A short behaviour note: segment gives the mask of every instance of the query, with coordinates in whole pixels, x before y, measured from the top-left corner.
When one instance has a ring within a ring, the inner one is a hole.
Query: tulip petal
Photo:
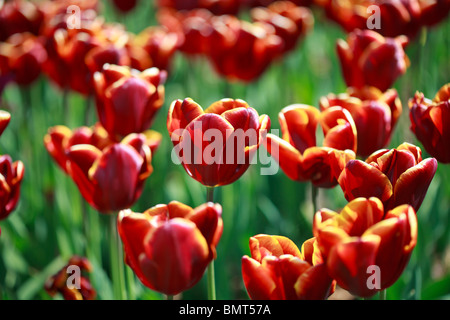
[[[206,241],[193,222],[179,218],[175,218],[170,220],[166,223],[148,233],[144,240],[146,260],[141,260],[141,267],[144,274],[154,286],[157,291],[170,295],[174,295],[190,288],[198,282],[210,261],[209,256],[209,250]]]
[[[391,183],[388,178],[378,169],[371,165],[359,160],[350,160],[338,179],[339,184],[344,192],[345,198],[349,201],[359,197],[366,197],[364,198],[376,197],[383,201],[389,200],[393,193],[393,188]]]
[[[393,196],[386,205],[387,209],[391,209],[402,204],[410,204],[417,213],[424,199],[429,186],[437,170],[437,160],[433,158],[429,158],[422,161],[417,165],[408,169],[402,174],[400,176],[395,184]]]

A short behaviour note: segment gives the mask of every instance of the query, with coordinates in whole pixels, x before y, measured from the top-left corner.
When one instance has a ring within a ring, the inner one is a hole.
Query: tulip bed
[[[423,9],[425,22],[419,29],[402,26],[412,34],[394,34],[396,25],[390,25],[385,38],[378,33],[350,32],[358,26],[347,24],[328,1],[318,1],[310,7],[311,17],[298,7],[299,0],[286,9],[306,17],[296,27],[300,33],[291,37],[279,35],[286,44],[277,48],[277,38],[266,29],[257,29],[262,38],[255,40],[248,36],[255,24],[242,26],[243,37],[235,47],[226,47],[223,33],[212,30],[209,43],[192,28],[189,40],[157,56],[142,55],[140,44],[168,49],[174,40],[146,28],[164,23],[177,35],[182,12],[158,11],[157,1],[138,1],[131,11],[121,11],[109,0],[99,1],[97,13],[107,23],[120,23],[132,35],[140,35],[127,62],[117,59],[119,66],[100,55],[91,54],[83,61],[76,54],[68,64],[55,66],[57,53],[48,51],[37,76],[29,84],[10,79],[3,66],[4,47],[0,47],[1,84],[6,83],[1,96],[0,130],[0,147],[1,157],[0,268],[0,300],[93,299],[155,300],[160,299],[348,299],[431,300],[450,299],[450,142],[448,133],[450,121],[450,80],[450,18],[438,15],[432,24],[433,12]],[[172,152],[177,145],[172,132],[195,130],[192,119],[203,120],[203,129],[225,127],[267,130],[267,136],[257,138],[256,146],[246,146],[258,155],[256,163],[237,166],[193,165],[175,161]],[[197,14],[198,25],[211,21],[234,28],[240,20],[271,20],[263,5],[254,12],[247,8],[221,22],[210,18],[221,10],[233,10],[232,1],[222,1],[230,5]],[[81,292],[65,288],[70,265],[82,269]],[[382,291],[367,285],[367,266],[380,266]],[[274,174],[261,174],[268,165],[259,161],[262,151],[280,167]],[[75,75],[83,68],[97,75],[88,81]],[[13,28],[0,19],[0,37]],[[89,44],[107,50],[106,39],[97,39],[100,44]],[[57,37],[68,51],[70,39]],[[438,105],[442,108],[427,112],[424,105]],[[33,71],[31,67],[19,76],[28,79]],[[361,54],[365,42],[377,43]],[[375,60],[362,60],[370,49]],[[250,52],[250,41],[258,41],[256,50]],[[12,211],[9,197],[18,200]],[[23,179],[12,180],[13,170]],[[395,55],[395,64],[383,63]],[[21,189],[10,194],[15,182]],[[65,9],[71,1],[60,1]],[[107,113],[118,106],[113,117]],[[168,6],[174,1],[159,1]]]

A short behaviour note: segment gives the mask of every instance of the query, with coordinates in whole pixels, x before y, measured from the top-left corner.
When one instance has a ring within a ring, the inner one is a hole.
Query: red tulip
[[[275,28],[275,34],[279,36],[284,41],[283,52],[287,52],[293,50],[296,46],[301,38],[311,30],[314,23],[314,19],[311,10],[305,7],[295,5],[292,1],[275,1],[266,8],[264,7],[258,7],[251,10],[251,16],[254,21],[268,23]]]
[[[404,48],[408,42],[407,38],[403,36],[392,38],[386,38],[374,31],[370,30],[356,30],[348,35],[347,41],[339,39],[337,43],[337,51],[340,61],[341,69],[346,83],[348,87],[362,88],[366,86],[373,86],[384,92],[391,87],[397,78],[405,73],[409,65],[409,60],[404,51]]]
[[[63,298],[66,300],[94,300],[96,296],[96,291],[92,286],[86,274],[92,272],[93,268],[89,260],[83,257],[73,256],[65,266],[59,271],[48,279],[45,284],[45,289],[48,294],[53,297],[58,293],[62,294]],[[71,273],[74,277],[77,269],[84,274],[79,279],[78,288],[77,288],[75,279],[70,279]]]
[[[131,59],[127,45],[129,40],[128,35],[124,29],[116,25],[111,25],[105,24],[103,20],[98,17],[88,22],[83,23],[80,29],[60,28],[48,31],[49,40],[47,44],[47,50],[49,54],[49,58],[44,66],[44,70],[48,76],[62,88],[69,88],[82,94],[88,95],[93,93],[93,74],[97,71],[101,71],[104,64],[131,65]]]
[[[42,26],[44,18],[44,14],[38,5],[34,2],[19,0],[15,0],[2,3],[0,9],[0,41],[4,41],[12,35],[20,33],[30,33],[34,35],[38,35]]]
[[[433,100],[425,98],[423,93],[417,92],[414,97],[409,102],[411,129],[414,133],[419,141],[424,145],[425,150],[442,163],[450,163],[450,150],[449,146],[450,136],[450,84],[445,84],[438,92]]]
[[[390,287],[400,276],[408,262],[417,240],[417,220],[415,211],[411,206],[407,205],[398,206],[386,212],[381,201],[377,198],[356,198],[349,203],[338,213],[325,209],[318,211],[314,218],[313,232],[326,264],[329,275],[336,280],[337,284],[351,293],[361,297],[368,297],[383,289]]]
[[[13,162],[9,155],[2,155],[0,158],[0,220],[7,218],[10,214],[16,207],[19,201],[21,184],[24,174],[24,166],[21,160]]]
[[[223,224],[221,216],[222,210],[221,205],[212,203],[204,204],[194,209],[177,201],[173,201],[166,205],[158,205],[147,210],[143,213],[135,213],[128,210],[120,211],[118,219],[118,230],[124,246],[126,263],[130,266],[143,284],[149,288],[168,295],[174,295],[193,287],[201,278],[207,266],[216,256],[216,247],[222,234]]]
[[[412,206],[417,213],[420,207],[436,171],[437,167],[437,161],[433,158],[422,160],[421,152],[420,148],[408,143],[404,143],[395,149],[383,149],[376,152],[369,156],[365,162],[360,160],[350,160],[340,175],[338,181],[344,193],[346,199],[350,201],[359,197],[377,197],[382,201],[386,210],[390,210],[402,204],[408,204]]]
[[[221,75],[232,81],[241,81],[248,82],[253,81],[260,76],[267,69],[274,59],[278,58],[282,52],[283,45],[283,41],[280,37],[276,35],[274,27],[266,23],[252,23],[245,21],[241,21],[237,18],[233,16],[218,16],[212,19],[213,32],[210,37],[210,42],[214,49],[210,51],[208,56],[216,71]]]
[[[328,276],[326,266],[323,261],[314,238],[308,240],[302,245],[302,253],[291,240],[285,237],[279,236],[272,236],[260,234],[250,238],[250,245],[251,257],[245,255],[242,259],[242,268],[243,280],[247,291],[251,299],[256,300],[312,300],[327,299],[330,294],[334,291],[333,279]]]
[[[45,49],[38,38],[29,33],[20,33],[13,35],[4,42],[0,42],[0,70],[2,77],[6,75],[11,75],[11,79],[16,83],[23,86],[28,85],[37,79],[41,72],[41,65],[47,60],[47,54]]]
[[[50,129],[44,140],[45,145],[50,154],[58,164],[76,183],[82,195],[89,204],[102,213],[108,213],[130,207],[140,197],[145,180],[153,171],[151,164],[152,150],[158,146],[161,138],[159,134],[148,131],[144,133],[127,135],[120,143],[115,143],[108,139],[106,132],[100,126],[94,130],[84,127],[78,129],[74,132],[63,126],[58,126]]]
[[[223,99],[214,103],[205,110],[190,98],[174,101],[170,107],[167,120],[167,127],[175,148],[175,153],[188,174],[203,185],[212,187],[230,184],[242,176],[249,166],[262,141],[262,136],[270,127],[270,118],[266,115],[259,116],[256,110],[252,108],[243,100]]]
[[[418,34],[422,26],[431,26],[436,24],[445,18],[450,11],[450,1],[446,0],[386,0],[382,1],[364,0],[343,0],[339,1],[325,0],[316,0],[316,3],[324,8],[328,17],[341,25],[348,33],[357,29],[373,29],[384,36],[393,37],[404,35],[413,38]],[[371,8],[372,5],[378,6],[376,10]]]
[[[187,11],[178,11],[169,8],[159,9],[157,16],[160,23],[173,33],[178,35],[179,45],[178,49],[185,54],[192,55],[207,54],[212,49],[208,40],[213,29],[211,20],[214,16],[208,9],[195,9]]]
[[[161,70],[169,71],[171,66],[172,59],[178,48],[180,41],[177,34],[162,26],[151,26],[140,32],[131,42],[134,46],[143,48],[151,61],[151,67],[155,67]],[[136,61],[134,63],[140,66],[140,62]],[[142,71],[142,67],[137,69]]]
[[[357,146],[357,154],[365,157],[378,150],[387,146],[390,141],[391,137],[402,111],[402,104],[395,89],[390,89],[383,93],[374,87],[364,87],[360,89],[350,87],[347,92],[338,95],[330,94],[320,99],[320,108],[322,111],[335,106],[339,106],[349,111],[356,125],[358,145]]]
[[[175,9],[179,11],[188,11],[198,9],[200,8],[209,10],[211,12],[216,15],[231,14],[237,14],[242,5],[243,0],[158,0],[157,3],[158,7],[163,8],[170,8]]]
[[[113,0],[112,2],[117,9],[124,13],[126,13],[132,10],[136,7],[138,1],[136,0]]]
[[[349,160],[355,158],[356,144],[356,128],[350,114],[345,109],[338,107],[330,108],[321,113],[315,107],[299,104],[286,106],[279,114],[279,121],[281,125],[282,136],[281,138],[273,134],[268,134],[264,144],[270,154],[279,163],[280,167],[290,179],[300,181],[310,181],[317,187],[331,188],[337,185],[337,178],[345,165]],[[324,134],[323,146],[316,146],[316,130],[319,123],[322,127]]]
[[[150,127],[155,116],[164,103],[164,84],[167,73],[156,68],[151,68],[141,72],[127,67],[105,64],[102,71],[94,74],[94,81],[96,96],[97,111],[100,122],[112,138],[118,140],[131,133],[139,133],[145,131]]]

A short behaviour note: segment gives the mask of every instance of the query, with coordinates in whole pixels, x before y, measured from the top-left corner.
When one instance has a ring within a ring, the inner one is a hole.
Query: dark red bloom
[[[328,272],[331,277],[336,280],[338,285],[353,294],[362,297],[369,297],[380,291],[389,287],[400,277],[409,260],[417,241],[417,220],[416,213],[410,205],[402,205],[387,211],[378,198],[357,198],[348,203],[339,213],[327,209],[323,209],[317,212],[314,218],[313,233],[316,238]]]
[[[19,33],[11,36],[4,42],[0,42],[0,71],[3,77],[6,75],[10,75],[12,81],[22,86],[29,85],[38,78],[41,73],[41,65],[47,60],[47,54],[45,49],[40,40],[35,36],[30,33]]]
[[[334,286],[333,279],[329,276],[316,243],[316,239],[312,238],[304,242],[302,246],[302,251],[288,238],[280,236],[272,236],[261,234],[250,238],[250,245],[251,257],[245,255],[242,259],[242,272],[244,284],[251,299],[256,300],[322,300],[327,299],[334,290]]]
[[[408,204],[412,206],[417,213],[419,209],[437,169],[437,161],[433,158],[422,160],[421,149],[409,143],[404,143],[395,149],[383,149],[376,152],[369,156],[366,161],[354,160],[349,161],[339,177],[338,181],[344,193],[346,199],[349,201],[359,197],[377,197],[383,202],[385,210],[390,210],[402,204]]]
[[[346,41],[339,39],[337,43],[337,51],[339,58],[343,76],[348,87],[362,88],[366,86],[372,86],[377,88],[383,92],[391,88],[396,79],[405,73],[409,65],[409,60],[404,51],[404,48],[408,42],[407,38],[403,36],[392,38],[386,38],[374,31],[370,30],[356,30],[349,34]]]
[[[20,195],[21,183],[24,176],[24,166],[21,160],[13,162],[9,155],[2,155],[0,158],[0,220],[7,218],[11,212],[15,209],[18,203]]]
[[[48,294],[53,297],[59,292],[65,300],[94,300],[96,297],[96,291],[92,286],[87,275],[88,273],[92,272],[93,268],[90,262],[87,258],[77,256],[73,256],[65,266],[57,273],[48,279],[45,284],[45,289]],[[75,276],[79,276],[78,280]]]
[[[14,34],[21,33],[30,33],[36,36],[39,34],[44,20],[44,14],[38,5],[34,2],[21,0],[14,0],[12,1],[5,1],[0,8],[0,41],[4,41]]]
[[[112,0],[112,2],[117,9],[124,13],[126,13],[134,9],[136,6],[138,2],[137,0]]]
[[[163,85],[166,79],[167,73],[156,68],[151,68],[141,72],[128,67],[105,64],[101,72],[94,73],[94,81],[96,97],[97,112],[99,117],[99,121],[109,134],[111,138],[119,141],[125,136],[131,133],[139,133],[149,129],[155,116],[164,103],[164,97],[165,93]]]
[[[243,100],[223,99],[214,103],[205,110],[190,98],[174,101],[170,107],[167,120],[167,127],[173,143],[175,147],[174,151],[186,171],[190,176],[204,185],[213,187],[230,184],[242,176],[249,167],[252,159],[263,140],[262,136],[270,127],[270,118],[266,115],[259,116],[256,110],[252,108]]]
[[[216,258],[216,248],[222,234],[223,224],[221,216],[222,210],[221,205],[212,203],[204,204],[194,209],[177,201],[173,201],[166,205],[158,205],[147,210],[143,213],[135,213],[128,210],[120,211],[118,219],[118,232],[123,242],[125,253],[125,261],[133,270],[142,283],[149,288],[168,295],[174,295],[193,287],[202,277],[206,268],[212,260]]]
[[[44,140],[46,148],[58,164],[75,182],[85,200],[93,207],[103,213],[108,213],[131,207],[141,194],[145,181],[154,169],[151,164],[152,152],[159,144],[161,136],[155,132],[149,131],[143,133],[127,135],[120,143],[112,142],[103,128],[99,127],[93,129],[85,127],[79,128],[74,132],[63,126],[58,126],[50,129]]]
[[[356,144],[357,138],[355,125],[348,111],[340,107],[330,108],[321,113],[317,108],[308,105],[296,104],[285,107],[279,114],[279,120],[281,127],[281,138],[273,134],[268,134],[264,144],[270,154],[279,164],[284,173],[292,180],[303,181],[311,181],[315,186],[329,188],[336,186],[339,174],[348,161],[355,158]],[[323,146],[317,146],[316,139],[316,130],[320,123],[324,133],[324,139]]]
[[[319,103],[321,110],[325,110],[331,107],[339,106],[349,111],[356,125],[358,146],[357,147],[357,154],[365,157],[378,150],[387,146],[390,140],[402,111],[402,104],[395,89],[390,89],[383,93],[375,87],[367,87],[359,88],[349,87],[345,93],[337,94],[330,94],[321,98]]]
[[[437,93],[433,100],[425,98],[423,93],[417,92],[414,97],[409,102],[411,129],[414,133],[419,141],[423,144],[425,150],[442,163],[450,163],[450,150],[449,146],[450,136],[450,84],[446,84]]]
[[[275,34],[279,36],[283,41],[283,51],[286,52],[293,50],[301,39],[313,28],[314,20],[311,10],[305,7],[295,5],[292,1],[275,1],[266,8],[264,7],[258,7],[251,10],[251,14],[253,21],[267,23],[271,25],[275,28]]]
[[[269,24],[265,23],[251,23],[246,21],[242,21],[233,16],[215,16],[212,20],[213,31],[210,37],[210,43],[214,45],[208,56],[216,71],[221,75],[232,81],[239,81],[250,82],[256,80],[282,52],[283,46],[283,40],[275,34],[275,28]]]

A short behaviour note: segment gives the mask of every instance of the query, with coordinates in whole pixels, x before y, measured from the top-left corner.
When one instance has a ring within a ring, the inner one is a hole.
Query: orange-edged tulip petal
[[[10,121],[11,117],[11,115],[9,112],[2,110],[0,110],[0,137],[8,125]]]
[[[360,160],[350,160],[339,177],[338,181],[344,192],[345,198],[349,201],[359,197],[364,197],[368,198],[372,196],[379,198],[383,201],[387,201],[393,194],[393,187],[387,176],[383,174],[380,170],[375,167]]]
[[[290,239],[282,236],[273,236],[262,234],[250,238],[250,249],[252,257],[244,256],[242,259],[242,272],[244,284],[251,299],[256,300],[300,300],[325,299],[333,292],[332,280],[327,274],[325,266],[322,262],[314,265],[304,259],[302,253]],[[308,249],[307,256],[316,256],[320,254],[316,246],[312,245],[314,239],[309,239],[302,247]],[[319,257],[316,262],[322,261],[323,260]]]

